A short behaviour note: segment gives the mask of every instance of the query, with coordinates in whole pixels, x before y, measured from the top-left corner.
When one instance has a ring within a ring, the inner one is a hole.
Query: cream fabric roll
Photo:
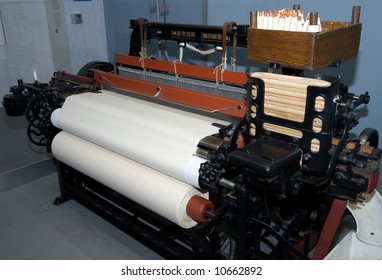
[[[133,161],[87,141],[65,132],[61,132],[54,138],[52,146],[53,155],[59,160],[105,185],[178,225],[184,228],[190,228],[196,225],[196,222],[189,217],[186,212],[186,207],[189,200],[192,196],[197,195],[208,198],[208,194],[203,194],[197,189],[178,180]]]
[[[55,111],[52,117],[53,124],[65,131],[154,169],[184,182],[195,185],[197,173],[199,166],[193,163],[197,162],[203,162],[202,158],[196,161],[192,158],[198,143],[204,137],[218,132],[218,128],[211,125],[214,121],[224,125],[228,123],[219,120],[205,117],[130,97],[110,91],[103,91],[99,93],[87,93],[71,96],[67,98],[62,108]]]

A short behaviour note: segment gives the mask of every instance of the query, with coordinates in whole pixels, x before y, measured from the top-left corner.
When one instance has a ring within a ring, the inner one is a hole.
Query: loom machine
[[[30,121],[29,136],[35,144],[46,145],[56,161],[61,193],[54,203],[58,205],[73,198],[163,256],[172,259],[318,259],[381,258],[382,234],[381,210],[382,200],[377,190],[381,153],[378,147],[378,131],[366,127],[358,137],[350,138],[350,131],[358,124],[356,110],[370,101],[369,93],[357,95],[350,92],[339,77],[320,75],[314,78],[302,77],[303,71],[336,65],[357,55],[360,36],[359,7],[354,7],[351,23],[323,22],[319,33],[290,32],[306,43],[298,46],[300,57],[296,57],[296,44],[284,44],[284,31],[263,30],[256,27],[257,13],[251,13],[251,24],[243,27],[230,22],[221,27],[154,23],[141,19],[130,21],[133,31],[130,55],[117,54],[113,65],[101,62],[88,63],[77,75],[57,71],[49,84],[26,84],[21,81],[3,101],[10,112],[16,106],[11,104],[16,97],[28,93],[25,113]],[[203,54],[215,51],[221,52],[222,63],[214,68],[184,64],[180,59],[172,62],[148,58],[147,46],[155,40],[163,53],[163,41],[177,41],[182,56],[191,48]],[[236,47],[247,48],[249,60],[267,64],[273,69],[279,67],[281,72],[236,72]],[[344,219],[354,217],[354,227],[339,236]],[[271,36],[266,49],[260,45],[266,36]],[[227,54],[232,51],[232,67],[227,66]],[[333,38],[343,38],[334,42],[345,47],[332,48]],[[212,46],[210,50],[201,47]]]

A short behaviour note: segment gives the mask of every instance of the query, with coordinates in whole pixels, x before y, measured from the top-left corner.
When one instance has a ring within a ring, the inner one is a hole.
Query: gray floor
[[[26,134],[26,122],[24,117],[7,117],[4,108],[0,108],[0,241],[0,259],[54,259],[64,260],[69,259],[116,259],[162,259],[158,255],[117,229],[74,201],[69,201],[59,206],[53,206],[53,199],[59,195],[59,186],[56,172],[52,161],[42,148],[35,147],[29,143]]]
[[[14,117],[10,117],[6,115],[5,109],[1,106],[0,111],[0,174],[41,160],[49,158],[49,155],[45,152],[45,148],[36,146],[30,143],[26,133],[27,122],[25,116]]]

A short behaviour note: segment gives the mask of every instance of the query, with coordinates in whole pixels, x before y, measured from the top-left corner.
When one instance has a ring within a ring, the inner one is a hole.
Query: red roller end
[[[214,206],[212,202],[200,196],[196,195],[192,196],[194,197],[191,197],[187,204],[186,211],[187,215],[197,222],[201,222],[204,223],[208,220],[205,214],[207,210],[211,210],[210,211],[214,210]]]

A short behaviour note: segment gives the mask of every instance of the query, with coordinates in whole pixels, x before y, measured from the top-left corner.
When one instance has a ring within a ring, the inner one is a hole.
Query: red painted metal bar
[[[97,70],[92,70],[94,73],[94,78],[98,83],[126,90],[169,101],[209,111],[218,111],[221,113],[237,117],[242,117],[245,113],[245,106],[244,101],[223,97],[202,93],[195,91],[174,87],[162,84],[145,81],[121,76]]]
[[[93,79],[91,78],[77,75],[68,73],[63,71],[58,71],[54,73],[55,78],[56,77],[64,77],[72,79],[78,81],[84,82],[90,85],[93,83]]]
[[[162,71],[169,73],[188,76],[191,77],[214,81],[218,81],[221,83],[228,83],[238,85],[243,85],[247,82],[247,77],[245,73],[228,70],[226,70],[223,72],[219,69],[210,68],[201,66],[191,65],[180,63],[157,60],[146,58],[143,65],[147,69]],[[141,58],[139,57],[117,54],[115,56],[116,63],[119,64],[136,67],[141,67]]]
[[[315,251],[313,255],[313,259],[317,260],[325,258],[329,251],[334,238],[336,232],[342,219],[344,212],[346,208],[347,201],[345,200],[334,199],[331,209],[325,223],[322,231]]]

